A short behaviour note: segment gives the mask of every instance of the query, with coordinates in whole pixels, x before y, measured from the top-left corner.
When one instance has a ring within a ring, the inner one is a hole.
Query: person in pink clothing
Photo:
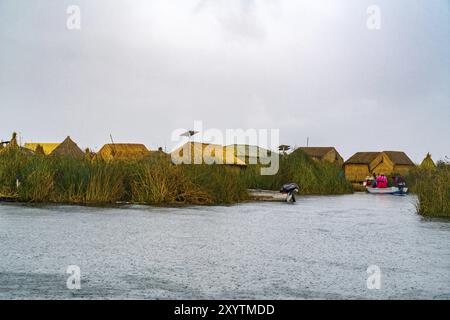
[[[382,179],[381,175],[378,175],[376,179],[377,184],[377,188],[380,188],[382,185]]]
[[[387,177],[383,174],[381,174],[381,182],[382,180],[380,188],[387,188]]]
[[[387,182],[387,177],[383,174],[382,174],[378,176],[376,182],[377,180],[377,187],[380,188],[387,188],[388,180]]]

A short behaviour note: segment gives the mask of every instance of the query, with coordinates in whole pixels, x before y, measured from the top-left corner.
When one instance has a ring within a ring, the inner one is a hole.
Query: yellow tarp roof
[[[45,154],[48,155],[60,145],[60,143],[25,143],[24,147],[33,151],[36,151],[37,146],[40,145],[42,146]]]

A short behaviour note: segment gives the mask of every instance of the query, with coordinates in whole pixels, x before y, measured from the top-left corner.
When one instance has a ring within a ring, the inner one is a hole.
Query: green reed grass
[[[184,171],[185,167],[181,166],[176,166],[162,159],[158,159],[150,161],[140,162],[135,164],[134,176],[131,182],[131,186],[132,202],[152,204],[209,204],[213,203],[212,199],[207,192],[188,178]]]
[[[246,183],[250,188],[275,190],[279,190],[282,185],[288,182],[295,182],[300,184],[300,194],[315,194],[319,195],[332,194],[341,194],[352,193],[352,185],[346,181],[341,166],[337,164],[333,164],[322,161],[315,161],[303,152],[299,150],[294,153],[287,155],[280,156],[280,165],[278,173],[273,176],[264,176],[260,175],[260,165],[249,166],[244,173],[244,179]]]
[[[408,182],[410,186],[410,190],[418,196],[417,210],[421,215],[429,217],[450,217],[450,162],[439,162],[436,168],[423,168],[417,167],[411,172],[408,178]]]

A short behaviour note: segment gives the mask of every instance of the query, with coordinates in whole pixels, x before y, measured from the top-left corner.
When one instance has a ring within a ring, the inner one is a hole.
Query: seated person
[[[387,186],[387,177],[383,174],[382,174],[378,176],[376,180],[377,183],[377,187],[380,188],[386,188]]]
[[[405,179],[401,176],[399,175],[395,175],[392,177],[393,183],[393,184],[395,187],[404,186],[406,185]]]

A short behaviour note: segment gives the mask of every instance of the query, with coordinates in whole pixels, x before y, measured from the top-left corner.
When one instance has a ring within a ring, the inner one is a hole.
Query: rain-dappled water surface
[[[228,206],[169,208],[135,206],[116,208],[101,208],[70,206],[55,206],[35,207],[16,204],[0,204],[0,299],[48,298],[135,298],[158,299],[175,298],[194,299],[201,298],[220,299],[247,298],[251,299],[380,298],[450,298],[450,221],[425,219],[415,214],[415,197],[376,196],[359,193],[345,196],[299,197],[297,204],[260,202]],[[81,290],[69,290],[66,286],[68,275],[65,270],[71,264],[81,268]],[[367,267],[375,264],[382,270],[381,289],[367,289]]]

